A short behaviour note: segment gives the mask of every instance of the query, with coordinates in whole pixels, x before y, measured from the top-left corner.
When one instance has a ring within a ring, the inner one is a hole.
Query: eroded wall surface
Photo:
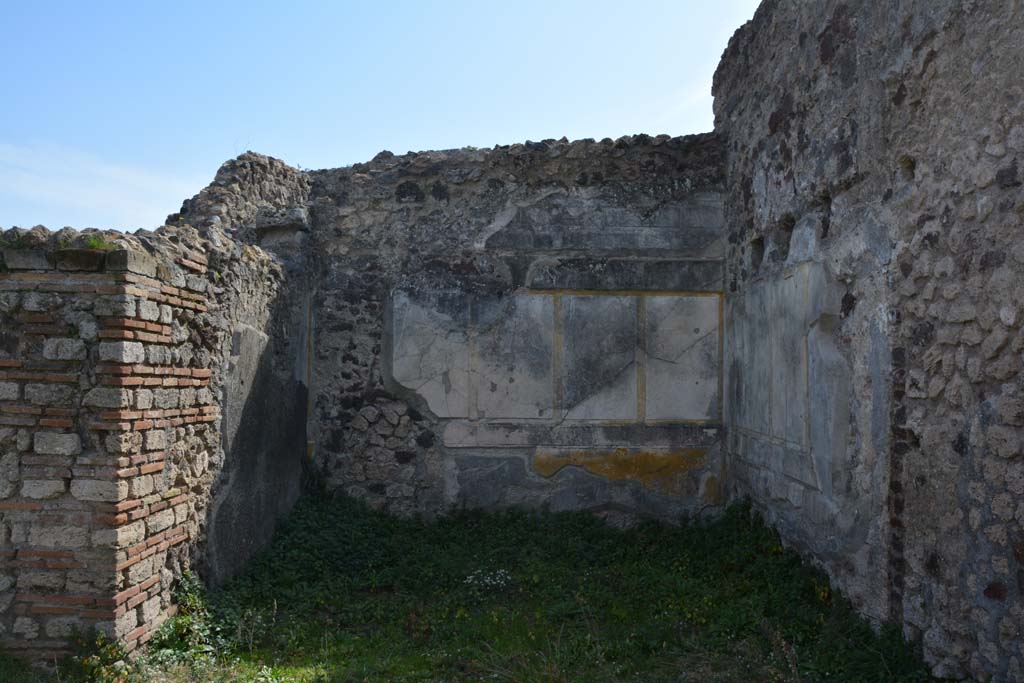
[[[316,260],[313,426],[317,459],[331,485],[394,512],[432,514],[458,507],[521,506],[595,510],[614,517],[653,516],[672,519],[722,504],[721,373],[723,256],[721,146],[714,136],[679,138],[637,136],[613,141],[550,141],[483,150],[459,150],[395,156],[387,153],[351,168],[313,172],[309,205],[311,250]]]
[[[729,460],[735,494],[749,494],[792,544],[824,567],[865,614],[902,624],[907,637],[920,640],[937,675],[1001,681],[1022,680],[1024,465],[1021,456],[1019,299],[1022,283],[1020,158],[1024,131],[1022,85],[1024,17],[1020,2],[765,2],[731,42],[714,79],[716,126],[729,146],[727,321],[736,331],[727,337]]]

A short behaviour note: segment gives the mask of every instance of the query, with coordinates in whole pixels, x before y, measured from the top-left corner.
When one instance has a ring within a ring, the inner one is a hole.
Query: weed
[[[176,591],[181,612],[160,630],[131,680],[171,682],[218,680],[272,683],[331,683],[403,681],[554,681],[604,683],[614,681],[859,681],[909,683],[930,680],[914,652],[892,628],[877,633],[831,590],[826,577],[783,548],[778,537],[742,506],[731,507],[719,521],[671,526],[647,523],[627,531],[612,529],[587,514],[460,513],[433,523],[393,518],[350,499],[306,498],[299,502],[270,549],[221,590],[208,594],[194,576],[183,577]]]
[[[83,248],[92,250],[109,251],[113,250],[117,247],[103,236],[98,234],[91,234],[86,236],[83,241]]]
[[[25,235],[12,232],[10,235],[6,236],[0,235],[0,248],[13,249],[24,249],[28,247],[28,241]]]

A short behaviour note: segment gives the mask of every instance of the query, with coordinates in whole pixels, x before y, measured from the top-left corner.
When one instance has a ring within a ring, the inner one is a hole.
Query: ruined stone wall
[[[172,613],[171,587],[183,571],[195,568],[212,584],[225,580],[267,542],[278,519],[296,499],[304,470],[326,485],[400,514],[436,514],[458,507],[527,506],[594,510],[616,521],[701,514],[723,503],[721,440],[722,262],[722,147],[715,136],[637,138],[614,141],[552,141],[507,147],[378,157],[368,164],[317,173],[301,173],[277,160],[250,153],[224,164],[213,183],[167,219],[172,226],[133,235],[11,230],[2,235],[0,370],[0,635],[6,648],[39,661],[66,651],[71,633],[97,627],[135,649]]]
[[[1024,462],[1021,456],[1019,296],[1022,287],[1020,156],[1024,151],[1024,100],[1021,82],[1024,17],[1020,3],[1003,1],[867,3],[767,1],[732,40],[715,77],[716,129],[729,140],[727,321],[736,328],[727,338],[729,459],[735,493],[749,494],[794,546],[823,565],[865,614],[902,624],[907,637],[922,640],[926,658],[940,675],[1002,681],[1022,680]],[[773,340],[768,350],[757,346],[759,337]]]
[[[0,640],[7,650],[41,662],[66,652],[71,634],[97,628],[115,636],[130,650],[147,641],[173,608],[170,593],[174,581],[185,569],[200,569],[215,582],[234,570],[269,539],[275,521],[297,497],[304,440],[305,393],[290,377],[288,346],[272,340],[268,327],[281,284],[281,265],[261,251],[239,245],[218,230],[197,231],[184,227],[134,235],[10,230],[1,236],[6,247],[0,265]],[[279,428],[260,435],[259,449],[238,435],[269,426]],[[290,417],[300,431],[281,429]],[[253,387],[266,395],[248,401]],[[261,409],[261,402],[273,400],[273,410]]]
[[[794,547],[825,568],[860,611],[878,621],[896,621],[942,676],[1021,680],[1024,573],[1024,389],[1021,385],[1021,156],[1024,152],[1024,7],[1008,0],[860,3],[767,0],[730,43],[714,79],[716,133],[684,138],[642,136],[379,156],[347,168],[303,173],[251,152],[231,161],[158,232],[114,237],[113,251],[97,251],[78,233],[7,233],[0,289],[0,638],[6,647],[40,658],[62,650],[72,629],[94,623],[135,648],[170,611],[170,584],[183,569],[197,566],[212,583],[223,580],[263,545],[298,493],[304,463],[320,484],[398,514],[437,514],[461,507],[523,506],[591,510],[616,522],[703,514],[746,495]]]
[[[315,260],[312,433],[318,462],[329,485],[396,513],[436,513],[456,507],[547,506],[556,509],[590,509],[612,516],[673,518],[721,505],[720,408],[720,295],[722,283],[721,147],[714,135],[679,138],[637,136],[613,141],[550,141],[477,150],[378,155],[371,163],[310,174],[310,252]]]

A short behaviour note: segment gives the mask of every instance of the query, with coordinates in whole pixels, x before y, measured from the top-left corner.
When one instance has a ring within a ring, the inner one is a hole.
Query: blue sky
[[[637,132],[683,134],[712,129],[710,86],[714,68],[732,32],[753,15],[757,0],[482,1],[211,2],[136,0],[132,2],[61,2],[0,0],[0,226],[153,228],[211,180],[220,163],[250,149],[305,168],[335,167],[367,160],[385,148],[393,152],[501,144],[549,138],[616,137]]]

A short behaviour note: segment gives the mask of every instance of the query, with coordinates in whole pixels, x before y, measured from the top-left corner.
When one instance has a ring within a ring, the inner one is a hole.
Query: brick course
[[[0,266],[0,328],[18,342],[0,351],[0,647],[36,662],[67,653],[72,631],[96,628],[120,640],[129,651],[144,643],[172,612],[171,593],[173,578],[194,564],[193,557],[204,542],[200,530],[217,473],[209,467],[221,442],[220,392],[208,388],[224,379],[216,367],[230,347],[229,321],[204,315],[218,303],[208,290],[214,277],[205,255],[160,241],[143,248],[136,242],[118,243],[119,250],[65,256],[62,249],[5,250]],[[270,295],[277,284],[272,263],[265,254],[252,252],[233,264],[259,274]],[[85,262],[93,272],[61,270]],[[193,245],[201,242],[193,231],[189,236]],[[234,243],[225,236],[222,243],[232,250]]]

